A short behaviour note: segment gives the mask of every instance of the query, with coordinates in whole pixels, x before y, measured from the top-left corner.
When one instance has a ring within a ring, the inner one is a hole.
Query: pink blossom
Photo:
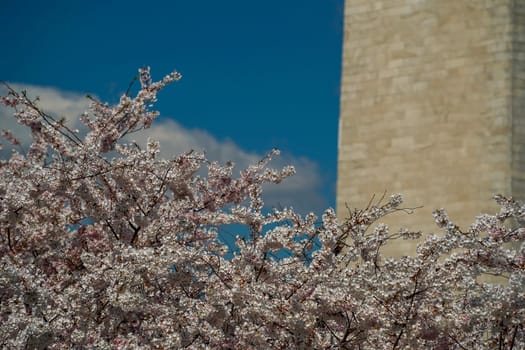
[[[467,230],[456,226],[441,209],[433,214],[441,234],[427,234],[420,242],[415,256],[394,259],[382,255],[382,247],[402,239],[417,239],[423,234],[402,229],[396,233],[380,222],[387,215],[401,209],[401,194],[350,212],[348,218],[337,218],[333,209],[327,209],[319,219],[315,214],[299,215],[289,208],[267,210],[262,199],[264,183],[279,183],[295,173],[293,167],[270,169],[271,159],[279,154],[274,149],[261,161],[237,173],[233,164],[210,161],[201,153],[191,151],[166,161],[158,158],[161,145],[150,139],[145,150],[124,142],[125,135],[147,129],[159,113],[150,109],[162,87],[181,78],[176,72],[154,83],[148,67],[140,70],[141,89],[136,96],[123,96],[115,107],[92,99],[91,110],[80,117],[89,130],[84,136],[47,115],[23,94],[10,89],[1,102],[13,109],[14,117],[33,132],[27,155],[14,152],[0,166],[0,348],[13,349],[33,348],[168,349],[186,348],[249,349],[517,349],[525,348],[525,250],[524,205],[502,195],[495,198],[502,208],[496,215],[479,215]],[[218,238],[227,224],[245,225],[250,236],[236,236],[234,246],[227,246]],[[507,281],[502,284],[486,282],[486,276],[497,276]],[[7,130],[2,136],[15,145],[20,142]]]

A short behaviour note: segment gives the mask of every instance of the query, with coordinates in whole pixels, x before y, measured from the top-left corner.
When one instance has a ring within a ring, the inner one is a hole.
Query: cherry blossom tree
[[[140,90],[133,98],[125,94],[114,107],[92,99],[90,110],[80,117],[88,132],[82,133],[37,107],[39,102],[9,87],[1,102],[12,109],[14,118],[32,132],[32,142],[27,151],[17,150],[20,140],[6,129],[2,135],[15,149],[8,159],[0,160],[0,345],[1,349],[174,349],[178,348],[265,349],[525,349],[525,247],[520,245],[525,236],[523,205],[502,196],[494,197],[501,207],[499,214],[478,216],[470,228],[462,229],[450,221],[443,209],[433,213],[441,232],[424,236],[414,256],[393,259],[382,256],[381,247],[401,239],[418,239],[422,233],[403,230],[392,232],[380,219],[395,211],[404,210],[400,194],[348,213],[348,218],[337,218],[330,208],[319,218],[312,214],[301,216],[290,208],[266,210],[261,191],[266,183],[278,183],[294,173],[293,167],[275,170],[268,166],[276,151],[236,175],[233,163],[221,164],[208,160],[202,152],[190,151],[168,160],[159,159],[159,144],[151,139],[144,150],[127,137],[150,126],[159,114],[151,108],[161,88],[181,78],[175,71],[157,83],[151,80],[149,68],[140,69]],[[218,238],[219,229],[228,224],[242,224],[250,234],[237,236],[234,247],[226,245]],[[498,275],[508,280],[503,284],[483,282],[480,275]]]

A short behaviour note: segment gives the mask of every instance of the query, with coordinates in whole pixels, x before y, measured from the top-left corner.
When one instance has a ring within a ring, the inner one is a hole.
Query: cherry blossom
[[[1,102],[12,110],[15,119],[30,130],[33,141],[26,151],[18,147],[20,142],[8,129],[1,136],[14,148],[9,158],[0,161],[0,347],[7,349],[151,349],[204,348],[227,349],[525,349],[525,248],[524,205],[504,196],[495,197],[502,210],[494,215],[480,215],[468,229],[454,224],[443,209],[435,210],[436,234],[391,229],[380,221],[385,216],[404,209],[400,194],[372,202],[366,209],[352,209],[346,218],[338,218],[330,208],[318,218],[315,214],[299,215],[291,208],[269,209],[264,206],[263,185],[271,183],[277,184],[294,174],[294,168],[271,169],[271,159],[280,153],[276,150],[249,168],[237,172],[233,163],[220,164],[193,150],[166,160],[158,158],[160,144],[151,139],[144,150],[127,137],[149,127],[158,115],[152,108],[160,89],[181,78],[177,71],[155,83],[148,68],[140,69],[140,89],[134,97],[126,93],[114,107],[91,98],[90,110],[80,117],[88,132],[80,133],[38,108],[38,101],[9,87]],[[396,258],[383,255],[382,248],[401,239],[421,239],[415,255]],[[243,225],[248,233],[236,235],[234,245],[227,245],[218,237],[223,227],[231,224]],[[488,276],[499,276],[505,283],[490,282]]]

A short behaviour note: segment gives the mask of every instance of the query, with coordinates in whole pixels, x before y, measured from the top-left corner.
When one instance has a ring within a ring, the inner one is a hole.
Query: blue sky
[[[166,141],[166,152],[184,151],[184,147],[205,147],[210,158],[224,161],[232,157],[241,167],[275,147],[283,150],[284,156],[276,165],[292,162],[300,173],[284,190],[271,189],[272,200],[284,205],[292,205],[302,211],[313,210],[318,212],[323,208],[335,205],[335,191],[337,164],[337,135],[341,62],[343,0],[279,0],[253,1],[240,0],[104,1],[29,1],[3,2],[0,17],[5,33],[0,58],[0,79],[27,89],[44,98],[48,97],[47,108],[57,113],[78,113],[72,102],[84,108],[84,95],[89,93],[104,101],[115,102],[124,91],[141,66],[151,66],[153,77],[158,79],[175,69],[182,73],[184,79],[162,92],[157,105],[162,117],[152,135]],[[4,112],[0,119],[3,128],[11,126]]]

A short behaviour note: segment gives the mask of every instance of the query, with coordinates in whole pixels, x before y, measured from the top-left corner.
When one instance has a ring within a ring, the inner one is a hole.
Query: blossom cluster
[[[269,167],[270,159],[279,153],[274,150],[263,160],[235,174],[233,163],[221,164],[208,160],[203,152],[190,151],[168,160],[158,159],[160,145],[151,139],[144,149],[124,137],[150,126],[159,113],[151,109],[157,94],[164,86],[181,78],[176,71],[157,83],[152,80],[148,67],[140,71],[141,88],[134,98],[125,94],[114,107],[92,99],[90,110],[80,117],[88,131],[83,135],[40,109],[25,93],[10,89],[0,102],[13,109],[14,117],[32,132],[32,143],[26,152],[14,150],[9,158],[0,161],[0,349],[173,349],[178,348],[265,349],[525,349],[525,247],[524,206],[509,198],[496,196],[502,210],[495,215],[480,215],[469,229],[461,229],[450,220],[443,209],[433,213],[441,234],[427,234],[419,243],[416,255],[399,258],[384,257],[381,248],[402,239],[420,239],[421,232],[392,231],[380,221],[385,215],[403,209],[400,194],[351,212],[348,218],[338,218],[330,208],[319,219],[315,214],[299,215],[290,208],[266,209],[262,197],[264,184],[278,183],[294,173],[292,166],[277,170]],[[234,245],[228,246],[219,237],[220,229],[229,224],[242,224],[249,234],[237,236]],[[6,129],[3,137],[15,148],[21,143]],[[495,275],[505,279],[505,283],[491,283],[481,277]]]

